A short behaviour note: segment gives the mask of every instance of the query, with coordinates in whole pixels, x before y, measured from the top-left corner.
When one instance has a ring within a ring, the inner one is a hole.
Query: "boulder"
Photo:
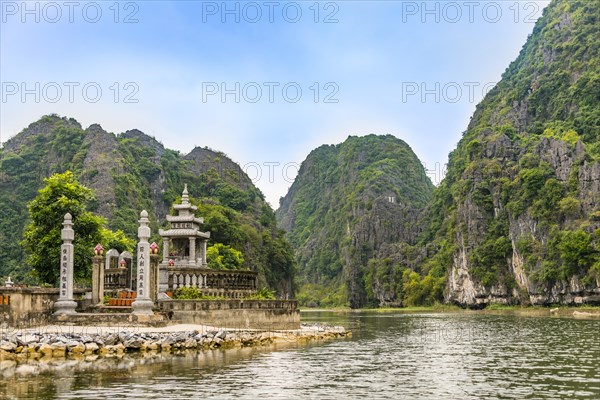
[[[3,341],[1,342],[0,343],[0,350],[3,350],[7,352],[14,352],[17,348],[17,344],[10,341]]]

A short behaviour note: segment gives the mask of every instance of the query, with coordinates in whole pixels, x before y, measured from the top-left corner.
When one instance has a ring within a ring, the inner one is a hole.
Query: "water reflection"
[[[151,398],[185,399],[200,398],[340,398],[422,399],[509,398],[565,398],[580,399],[600,397],[600,321],[546,318],[462,314],[336,313],[305,313],[302,320],[348,326],[353,330],[353,339],[333,341],[309,346],[283,346],[267,349],[251,348],[170,355],[132,356],[66,362],[58,367],[40,368],[33,377],[18,368],[35,368],[28,365],[1,369],[14,372],[6,374],[0,384],[0,395],[9,398],[62,398],[66,399]]]

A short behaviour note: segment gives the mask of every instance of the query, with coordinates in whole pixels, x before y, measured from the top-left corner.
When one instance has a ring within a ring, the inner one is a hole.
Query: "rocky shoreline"
[[[101,356],[137,352],[168,352],[182,350],[202,350],[262,346],[283,342],[294,343],[303,343],[351,336],[351,332],[340,326],[316,325],[302,324],[301,329],[286,331],[263,331],[233,330],[209,328],[197,330],[162,332],[148,332],[136,331],[135,327],[128,328],[122,327],[116,332],[89,334],[85,332],[49,333],[29,330],[20,332],[4,333],[0,336],[0,362],[13,361],[38,360],[52,358],[65,358],[96,355]]]

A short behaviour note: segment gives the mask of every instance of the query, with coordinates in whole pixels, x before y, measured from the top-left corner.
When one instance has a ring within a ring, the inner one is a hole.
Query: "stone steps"
[[[108,305],[110,306],[106,306],[96,307],[90,311],[95,314],[100,313],[129,313],[132,311],[132,307],[130,305],[128,306],[112,306]]]
[[[135,315],[130,312],[94,312],[90,313],[80,313],[56,316],[51,317],[54,323],[63,323],[86,326],[148,326],[161,327],[167,325],[168,320],[164,315],[160,313],[152,315]]]

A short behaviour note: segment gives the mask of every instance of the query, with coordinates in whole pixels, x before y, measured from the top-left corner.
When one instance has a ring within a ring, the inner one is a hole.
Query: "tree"
[[[219,243],[216,243],[207,249],[207,262],[209,267],[213,269],[224,270],[237,270],[241,269],[244,262],[243,256],[241,252],[235,249],[230,246]]]
[[[125,251],[132,252],[136,245],[136,241],[133,239],[126,236],[124,232],[120,230],[112,231],[108,229],[103,227],[101,230],[101,235],[102,239],[101,242],[105,249],[116,249],[120,253]]]
[[[103,228],[105,221],[104,217],[96,216],[86,210],[86,205],[94,199],[93,191],[76,181],[71,170],[61,174],[55,174],[44,180],[46,186],[39,190],[38,196],[28,204],[30,222],[26,228],[21,243],[27,253],[27,263],[42,282],[54,285],[58,283],[59,273],[62,222],[66,213],[70,213],[73,218],[75,236],[74,243],[74,274],[76,279],[82,280],[90,277],[92,251],[95,245],[109,239],[112,246],[119,247],[123,250],[132,250],[132,241],[127,239],[120,231],[114,233]]]
[[[558,245],[564,265],[567,278],[575,274],[581,273],[585,273],[594,262],[596,252],[592,243],[592,236],[580,229],[575,231],[563,231],[560,237],[561,241]]]

